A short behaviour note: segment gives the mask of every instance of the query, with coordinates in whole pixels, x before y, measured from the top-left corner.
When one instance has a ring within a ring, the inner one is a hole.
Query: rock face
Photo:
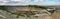
[[[0,19],[7,19],[5,18],[0,16]]]
[[[0,10],[0,16],[6,18],[7,17],[6,12],[7,11]]]
[[[2,18],[0,19],[7,18],[5,19],[10,19],[14,16],[9,15],[8,12],[4,11],[5,10],[0,10],[0,16],[4,18]]]
[[[8,7],[8,10],[13,11],[19,11],[17,12],[24,11],[38,11],[42,13],[46,12],[48,12],[44,10],[39,8],[34,8],[22,7]],[[51,15],[49,12],[45,15]],[[34,16],[34,18],[35,18],[35,17]]]
[[[43,13],[46,11],[45,10],[37,8],[33,8],[23,7],[8,7],[8,10],[12,12],[16,11],[20,12],[21,11],[31,11],[29,10],[33,11],[37,11]],[[5,11],[1,10],[0,11],[0,15],[1,15],[8,19],[17,19],[16,17],[16,15],[9,15],[9,13]],[[40,15],[39,19],[43,19],[41,18],[46,19],[50,19],[52,17],[50,16],[45,16],[41,17]],[[35,18],[38,19],[38,17],[31,16],[33,17],[30,19],[34,19],[32,18],[36,19]],[[21,15],[18,19],[21,19],[26,17],[21,17]],[[43,14],[43,15],[44,15],[45,14]],[[47,15],[48,15],[48,14],[47,13]],[[49,13],[49,15],[50,15],[50,14]]]

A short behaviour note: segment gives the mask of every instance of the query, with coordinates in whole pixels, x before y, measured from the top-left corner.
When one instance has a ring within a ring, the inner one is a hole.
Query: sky
[[[0,5],[60,5],[60,0],[0,0]]]

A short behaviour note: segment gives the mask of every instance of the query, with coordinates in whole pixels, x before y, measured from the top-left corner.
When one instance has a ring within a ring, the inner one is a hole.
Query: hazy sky
[[[30,5],[28,4],[33,5],[60,5],[60,0],[0,0],[0,6],[1,4],[4,5]]]

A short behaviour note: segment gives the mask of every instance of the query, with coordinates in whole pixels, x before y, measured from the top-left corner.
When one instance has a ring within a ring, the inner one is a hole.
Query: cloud
[[[54,1],[56,0],[7,0],[10,2],[6,2],[5,5],[30,5],[28,4],[33,5],[60,5],[60,0],[56,1],[58,0]]]

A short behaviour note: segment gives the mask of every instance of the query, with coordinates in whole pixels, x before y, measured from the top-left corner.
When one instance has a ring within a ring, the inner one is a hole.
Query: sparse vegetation
[[[26,19],[29,17],[31,16],[29,15],[35,15],[37,13],[32,12],[31,9],[32,7],[36,8],[47,9],[46,7],[42,6],[32,5],[28,5],[29,8],[30,6],[30,11],[26,11],[25,13],[26,17]],[[7,12],[18,16],[16,17],[19,18],[19,16],[20,16],[24,13],[19,12],[15,12],[13,13],[9,11],[8,12],[7,6],[0,6],[0,9],[3,10],[7,11]],[[53,11],[52,10],[52,12],[53,12]],[[23,14],[23,16],[24,16],[24,15]]]

